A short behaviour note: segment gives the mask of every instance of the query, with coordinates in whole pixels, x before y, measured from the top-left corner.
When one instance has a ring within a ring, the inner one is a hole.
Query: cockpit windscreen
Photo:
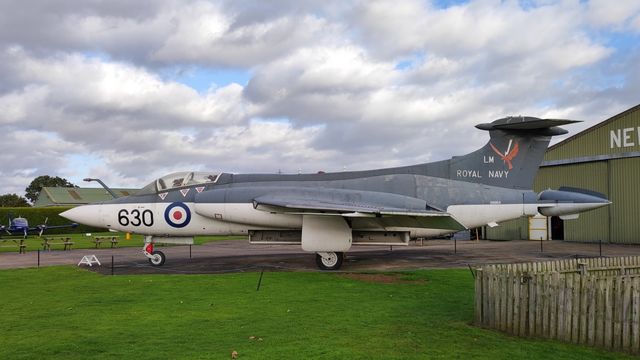
[[[214,174],[207,172],[177,172],[162,177],[154,181],[141,189],[137,194],[138,195],[151,194],[170,190],[176,188],[200,184],[215,183],[218,178],[218,174]]]

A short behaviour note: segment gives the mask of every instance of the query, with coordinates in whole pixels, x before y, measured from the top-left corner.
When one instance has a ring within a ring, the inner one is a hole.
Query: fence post
[[[540,241],[540,251],[542,254],[543,250],[543,241],[541,236]]]
[[[588,319],[588,313],[590,305],[590,297],[589,299],[590,291],[588,286],[590,278],[585,276],[580,277],[581,286],[580,291],[581,291],[580,298],[580,325],[579,344],[588,344],[588,338],[590,323],[587,319]]]
[[[578,262],[578,268],[580,271],[580,275],[584,276],[587,275],[587,265],[586,263]]]
[[[571,320],[572,318],[571,328],[572,328],[570,341],[575,344],[579,343],[580,329],[580,316],[581,314],[580,309],[581,289],[582,275],[575,273],[571,275],[572,277],[572,313]]]
[[[483,313],[482,315],[483,292],[483,286],[482,282],[483,278],[483,269],[476,269],[474,278],[475,288],[475,303],[474,301],[475,309],[474,313],[475,315],[474,323],[477,325],[482,325]]]
[[[600,238],[599,243],[599,256],[602,257],[602,241]]]
[[[614,308],[613,317],[614,315],[613,340],[613,349],[622,350],[625,342],[624,335],[628,335],[624,330],[624,325],[623,325],[627,318],[626,313],[626,309],[624,305],[624,288],[627,282],[627,276],[622,276],[614,279],[614,289],[613,294]]]
[[[632,301],[631,307],[632,311],[631,318],[631,340],[632,338],[631,347],[631,351],[635,353],[640,352],[640,277],[634,277],[632,284]]]

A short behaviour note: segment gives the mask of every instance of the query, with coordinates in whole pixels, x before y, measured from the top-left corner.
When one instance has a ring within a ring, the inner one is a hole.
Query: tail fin
[[[491,140],[482,148],[464,156],[455,157],[449,160],[450,179],[486,184],[493,186],[520,189],[531,189],[536,175],[552,136],[566,134],[567,131],[557,126],[578,122],[571,120],[549,119],[541,119],[533,117],[508,117],[488,123],[476,125],[477,128],[489,131]]]

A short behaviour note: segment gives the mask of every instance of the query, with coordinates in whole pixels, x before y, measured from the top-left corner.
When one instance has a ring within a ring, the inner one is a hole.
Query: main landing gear
[[[316,265],[322,270],[333,271],[341,269],[344,259],[344,252],[318,252],[316,255]],[[162,266],[166,260],[166,256],[162,251],[154,250],[154,242],[147,242],[143,247],[143,254],[147,257],[150,264],[157,267]]]
[[[344,252],[318,252],[316,255],[316,263],[318,267],[322,270],[336,270],[340,269],[344,259]]]
[[[153,243],[149,242],[151,243],[145,243],[145,244],[143,248],[143,254],[147,257],[150,264],[154,266],[161,266],[165,263],[166,259],[166,258],[165,254],[161,251],[154,251],[154,248]]]

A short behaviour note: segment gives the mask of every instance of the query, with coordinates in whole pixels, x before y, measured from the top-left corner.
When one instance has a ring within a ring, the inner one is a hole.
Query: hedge
[[[9,214],[13,217],[22,217],[27,219],[30,227],[34,227],[45,223],[45,219],[47,219],[47,226],[62,225],[67,225],[71,223],[71,221],[58,215],[61,213],[73,207],[66,206],[58,206],[56,207],[20,207],[16,208],[0,207],[0,223],[3,225],[9,225]],[[105,231],[105,229],[91,227],[79,224],[79,226],[75,228],[65,228],[45,230],[44,234],[58,234],[85,233]]]

